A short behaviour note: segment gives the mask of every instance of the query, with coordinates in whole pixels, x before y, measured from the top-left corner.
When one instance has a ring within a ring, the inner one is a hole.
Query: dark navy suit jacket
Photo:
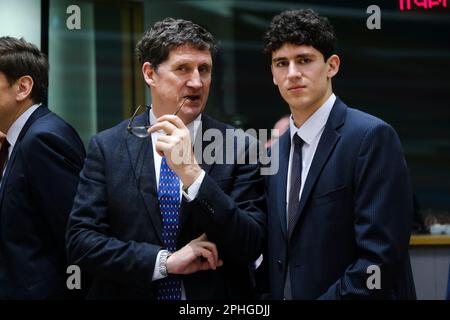
[[[67,248],[70,259],[81,267],[82,271],[91,274],[94,278],[88,298],[99,299],[107,298],[134,299],[154,299],[158,281],[151,282],[157,254],[163,247],[161,235],[161,217],[159,209],[151,138],[140,139],[127,132],[127,121],[96,135],[91,141],[67,231]],[[196,198],[191,202],[181,201],[180,224],[177,241],[177,248],[181,248],[193,239],[205,233],[210,241],[217,245],[219,256],[225,263],[215,271],[203,271],[182,277],[187,299],[253,298],[253,286],[249,272],[249,264],[259,256],[262,250],[266,219],[265,208],[264,186],[257,164],[235,164],[239,153],[234,148],[234,164],[200,164],[206,173]],[[217,129],[225,136],[225,130],[229,127],[202,114],[202,130]],[[148,124],[148,111],[136,118],[135,126]],[[225,139],[217,145],[225,153]]]
[[[83,144],[75,130],[45,106],[40,106],[31,115],[21,131],[6,167],[0,190],[0,299],[26,299],[59,298],[69,296],[66,287],[66,277],[65,230],[67,221],[73,202],[78,181],[78,176],[83,164],[85,153]]]
[[[390,126],[381,120],[360,111],[348,107],[338,98],[333,107],[313,159],[302,193],[295,228],[289,238],[286,229],[286,192],[288,164],[290,149],[290,135],[289,131],[279,138],[280,168],[278,174],[267,177],[266,186],[268,205],[268,251],[262,271],[268,267],[271,299],[282,299],[287,266],[290,266],[292,294],[293,299],[312,299],[377,298],[415,298],[415,292],[411,271],[408,251],[413,205],[410,179],[398,136]],[[374,272],[367,268],[371,265],[377,265],[380,269],[381,289],[368,290],[367,280]]]

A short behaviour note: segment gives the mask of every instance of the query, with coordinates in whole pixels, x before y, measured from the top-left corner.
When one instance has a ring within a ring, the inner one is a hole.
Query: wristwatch
[[[162,250],[160,255],[159,264],[159,270],[160,274],[164,277],[166,277],[168,276],[167,267],[166,263],[168,258],[172,253],[167,250]]]

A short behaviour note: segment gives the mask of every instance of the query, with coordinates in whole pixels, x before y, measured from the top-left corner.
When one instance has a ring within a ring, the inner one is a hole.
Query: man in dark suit
[[[0,37],[0,131],[6,133],[6,138],[1,142],[0,159],[0,299],[27,299],[62,298],[71,296],[66,286],[65,228],[75,195],[79,172],[82,167],[85,155],[84,145],[73,128],[42,104],[47,95],[48,81],[48,63],[45,56],[33,45],[22,39],[7,37]]]
[[[265,51],[270,55],[273,81],[292,111],[290,130],[279,139],[279,156],[272,153],[272,161],[279,160],[279,173],[267,177],[266,186],[268,202],[268,251],[262,271],[268,266],[271,299],[329,299],[372,298],[403,299],[415,297],[408,252],[412,212],[412,194],[408,172],[398,136],[390,126],[381,120],[358,110],[349,107],[332,93],[332,78],[338,73],[340,60],[335,53],[335,34],[328,20],[309,10],[284,11],[274,17],[265,37]]]
[[[222,137],[232,128],[203,114],[211,84],[212,61],[216,46],[213,36],[203,28],[189,21],[168,18],[156,23],[143,37],[136,47],[145,82],[149,86],[153,105],[142,114],[96,135],[91,142],[67,230],[67,248],[70,259],[95,278],[88,298],[160,299],[158,300],[249,298],[253,297],[253,286],[249,272],[251,262],[261,254],[265,227],[264,188],[257,164],[236,164],[241,154],[234,143],[232,149],[226,149],[228,139],[215,140],[217,161],[199,161],[198,152],[207,154],[210,146],[201,135],[216,132]],[[229,152],[233,152],[232,161],[221,163]],[[193,152],[192,141],[199,142],[200,147]],[[244,137],[236,132],[235,139]],[[248,142],[243,153],[248,153]]]

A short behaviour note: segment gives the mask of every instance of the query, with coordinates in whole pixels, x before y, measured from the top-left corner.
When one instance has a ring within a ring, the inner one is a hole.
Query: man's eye
[[[210,72],[210,68],[205,66],[204,67],[200,67],[199,70],[199,72],[205,74],[205,73],[209,73]]]
[[[307,58],[303,58],[305,59],[300,59],[299,62],[301,64],[307,64],[311,62],[311,59]]]
[[[187,72],[188,70],[186,66],[180,66],[175,70],[183,72]]]
[[[288,62],[286,61],[280,61],[276,63],[276,66],[279,67],[284,67],[288,65]]]

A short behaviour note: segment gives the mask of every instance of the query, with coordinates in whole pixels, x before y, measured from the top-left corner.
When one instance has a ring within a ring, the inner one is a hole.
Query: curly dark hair
[[[282,47],[285,43],[289,43],[299,45],[310,45],[322,53],[325,61],[335,52],[337,39],[332,26],[327,18],[319,15],[311,9],[303,10],[290,10],[284,11],[274,17],[267,32],[264,37],[264,52],[270,55],[275,51]]]
[[[165,18],[164,20],[156,22],[151,29],[147,31],[139,42],[136,47],[138,59],[142,63],[149,62],[156,71],[158,65],[167,59],[171,50],[185,44],[190,44],[195,48],[201,50],[209,50],[213,59],[217,51],[217,43],[212,34],[202,27],[190,21],[181,19]]]
[[[19,39],[12,37],[4,36],[6,37],[0,37],[0,70],[6,77],[10,85],[11,85],[22,76],[29,75],[33,80],[34,84],[30,96],[34,103],[45,102],[48,90],[48,76],[49,66],[47,58],[36,46],[24,40],[23,38]]]

